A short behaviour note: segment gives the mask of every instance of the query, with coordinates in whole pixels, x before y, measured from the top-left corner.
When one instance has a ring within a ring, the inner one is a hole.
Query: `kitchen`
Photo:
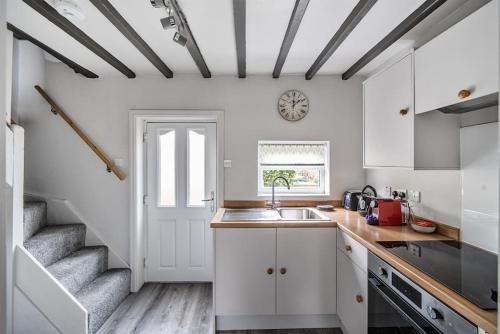
[[[51,1],[8,1],[7,6],[7,119],[13,138],[24,138],[11,152],[21,152],[23,159],[12,171],[12,203],[24,203],[24,235],[16,236],[20,206],[12,206],[13,275],[11,292],[7,294],[5,332],[10,333],[326,333],[497,333],[499,163],[498,132],[498,0],[411,1],[373,0],[330,2],[324,0],[269,2],[261,0],[227,0],[209,5],[196,0],[155,0],[138,2],[61,0]],[[43,238],[52,227],[73,229],[81,240],[58,244],[67,236],[57,235],[45,246]],[[39,290],[54,292],[48,304]],[[91,256],[100,261],[97,270],[88,263]],[[208,30],[207,17],[216,18]],[[64,254],[51,254],[62,247]]]

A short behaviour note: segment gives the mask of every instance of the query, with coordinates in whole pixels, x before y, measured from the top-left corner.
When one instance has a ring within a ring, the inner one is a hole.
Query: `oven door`
[[[430,323],[418,312],[371,272],[369,270],[368,275],[368,334],[411,334],[415,333],[422,334],[436,334],[443,333],[437,329]]]

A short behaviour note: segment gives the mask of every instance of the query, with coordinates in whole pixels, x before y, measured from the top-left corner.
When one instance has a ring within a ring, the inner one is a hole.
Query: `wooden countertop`
[[[392,241],[431,240],[442,240],[450,238],[440,234],[423,234],[415,232],[409,226],[387,227],[371,226],[365,223],[365,219],[355,212],[339,209],[334,212],[321,212],[333,220],[330,222],[309,222],[305,223],[281,221],[273,222],[220,222],[225,209],[219,209],[211,223],[212,228],[252,228],[259,227],[263,228],[288,227],[337,227],[352,237],[363,245],[370,251],[381,258],[389,264],[470,321],[490,334],[497,334],[497,311],[486,311],[481,309],[456,293],[396,256],[390,253],[376,243],[378,241]]]

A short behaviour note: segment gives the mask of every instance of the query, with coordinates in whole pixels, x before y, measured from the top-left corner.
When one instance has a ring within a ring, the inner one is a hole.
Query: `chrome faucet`
[[[267,206],[271,209],[275,209],[278,207],[279,203],[280,202],[276,203],[275,200],[275,183],[278,179],[282,179],[286,183],[288,190],[290,190],[290,186],[289,181],[285,178],[281,176],[277,176],[272,182],[272,200],[270,204],[270,205]]]

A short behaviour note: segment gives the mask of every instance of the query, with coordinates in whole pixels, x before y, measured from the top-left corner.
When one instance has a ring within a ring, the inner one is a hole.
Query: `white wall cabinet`
[[[479,9],[415,51],[415,107],[418,114],[461,102],[467,100],[481,97],[498,92],[498,49],[499,45],[498,12],[498,1],[494,0]],[[467,90],[471,92],[470,96],[464,99],[459,98],[457,93],[462,90]]]
[[[343,242],[338,243],[339,250],[337,252],[337,312],[347,334],[366,334],[368,323],[368,311],[367,307],[368,303],[367,262],[367,249],[341,231],[338,235],[338,240]]]
[[[308,314],[336,314],[336,229],[332,228],[282,228],[277,230],[277,310],[277,314],[283,315]]]
[[[276,307],[275,294],[276,277],[275,272],[276,248],[276,229],[268,228],[240,228],[231,229],[216,229],[215,256],[216,285],[215,294],[217,315],[268,315],[275,314]],[[272,268],[271,274],[267,271]]]
[[[413,122],[414,118],[413,97],[413,54],[408,54],[400,60],[366,80],[363,84],[364,106],[363,128],[364,132],[364,167],[413,167],[414,163],[413,152]]]
[[[217,316],[245,315],[249,316],[262,315],[316,315],[336,313],[336,228],[224,228],[216,230],[215,252],[216,256],[215,303]]]

